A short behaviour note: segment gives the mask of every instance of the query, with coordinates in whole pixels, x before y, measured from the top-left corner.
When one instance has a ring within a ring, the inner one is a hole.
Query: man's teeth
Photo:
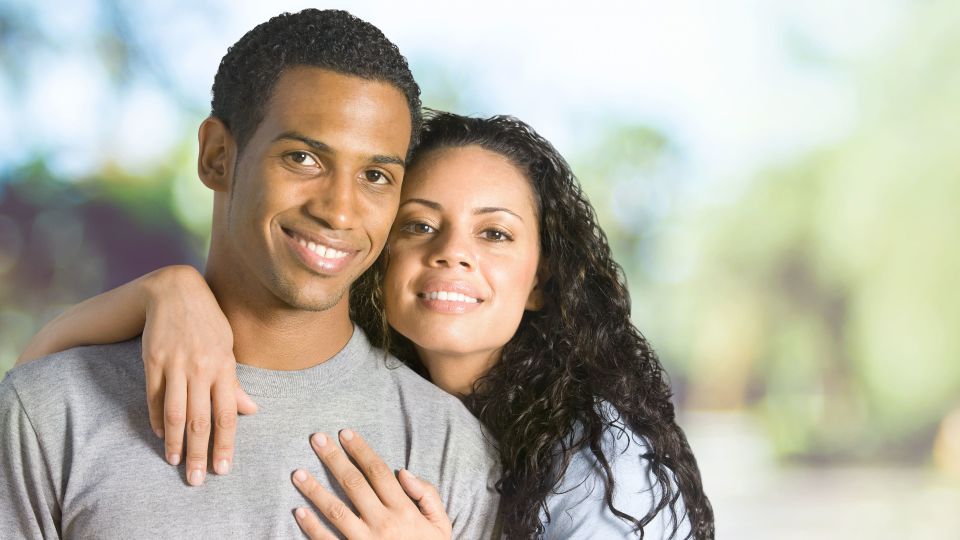
[[[345,257],[347,253],[315,243],[311,241],[308,241],[302,238],[297,238],[298,243],[302,246],[312,251],[321,257],[332,259],[337,259]]]
[[[467,296],[463,294],[455,292],[439,291],[433,291],[435,292],[424,293],[425,297],[432,300],[436,300],[456,302],[472,303],[478,303],[478,299],[473,297]]]

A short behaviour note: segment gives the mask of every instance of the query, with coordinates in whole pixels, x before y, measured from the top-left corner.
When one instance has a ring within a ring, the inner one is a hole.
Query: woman
[[[408,168],[397,218],[381,263],[369,271],[351,290],[352,317],[368,336],[447,391],[459,395],[496,439],[503,470],[501,482],[504,532],[507,537],[621,537],[633,531],[645,537],[713,538],[713,509],[703,491],[696,462],[682,431],[675,423],[670,391],[653,350],[630,321],[630,300],[619,265],[614,262],[593,210],[566,162],[550,144],[522,122],[506,116],[481,119],[436,112],[425,123],[421,142]],[[144,295],[133,289],[121,301],[101,302],[87,312],[143,316]],[[59,335],[78,336],[75,343],[57,343],[58,348],[117,337],[81,335],[83,308],[57,322]],[[211,314],[210,292],[194,308]],[[195,343],[224,338],[221,330]],[[190,320],[178,332],[197,332]],[[30,355],[51,351],[38,345]]]

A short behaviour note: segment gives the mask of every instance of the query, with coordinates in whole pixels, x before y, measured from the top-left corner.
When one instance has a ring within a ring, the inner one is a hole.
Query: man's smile
[[[287,244],[301,261],[310,269],[325,274],[336,274],[349,265],[361,250],[346,242],[321,235],[312,234],[299,230],[281,227]]]

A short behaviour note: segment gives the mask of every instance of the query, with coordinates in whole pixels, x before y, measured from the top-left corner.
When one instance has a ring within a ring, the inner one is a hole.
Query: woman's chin
[[[437,342],[430,340],[423,340],[419,342],[415,341],[420,358],[444,359],[453,360],[460,358],[474,357],[478,355],[482,352],[474,348],[461,345],[463,344]]]
[[[463,340],[451,339],[438,340],[434,335],[432,339],[412,340],[415,345],[419,356],[424,362],[436,364],[449,362],[462,363],[467,362],[488,364],[493,359],[498,359],[503,346],[473,344],[467,343]]]

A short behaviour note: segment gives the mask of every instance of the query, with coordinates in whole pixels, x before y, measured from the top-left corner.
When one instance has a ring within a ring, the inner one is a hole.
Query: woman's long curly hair
[[[702,486],[697,464],[681,428],[676,424],[670,389],[662,367],[651,346],[631,322],[630,298],[622,269],[613,259],[606,237],[597,222],[596,215],[566,161],[551,144],[523,122],[512,117],[471,118],[443,112],[429,113],[409,168],[433,150],[475,145],[505,157],[529,179],[539,216],[541,267],[546,270],[542,310],[525,312],[517,332],[503,348],[501,361],[474,385],[474,392],[464,401],[495,438],[503,471],[500,483],[504,532],[509,538],[531,538],[543,535],[547,496],[557,488],[574,454],[587,448],[602,469],[606,503],[612,513],[632,523],[638,533],[662,511],[670,511],[675,534],[684,516],[677,513],[681,497],[691,528],[689,537],[711,540],[714,536],[713,512]],[[612,497],[617,479],[613,477],[602,439],[606,430],[623,430],[623,425],[647,442],[647,458],[659,500],[651,507],[617,508]],[[426,374],[410,341],[390,330],[384,319],[380,286],[385,268],[381,261],[353,286],[351,301],[353,316],[374,342],[380,344],[422,374]]]

